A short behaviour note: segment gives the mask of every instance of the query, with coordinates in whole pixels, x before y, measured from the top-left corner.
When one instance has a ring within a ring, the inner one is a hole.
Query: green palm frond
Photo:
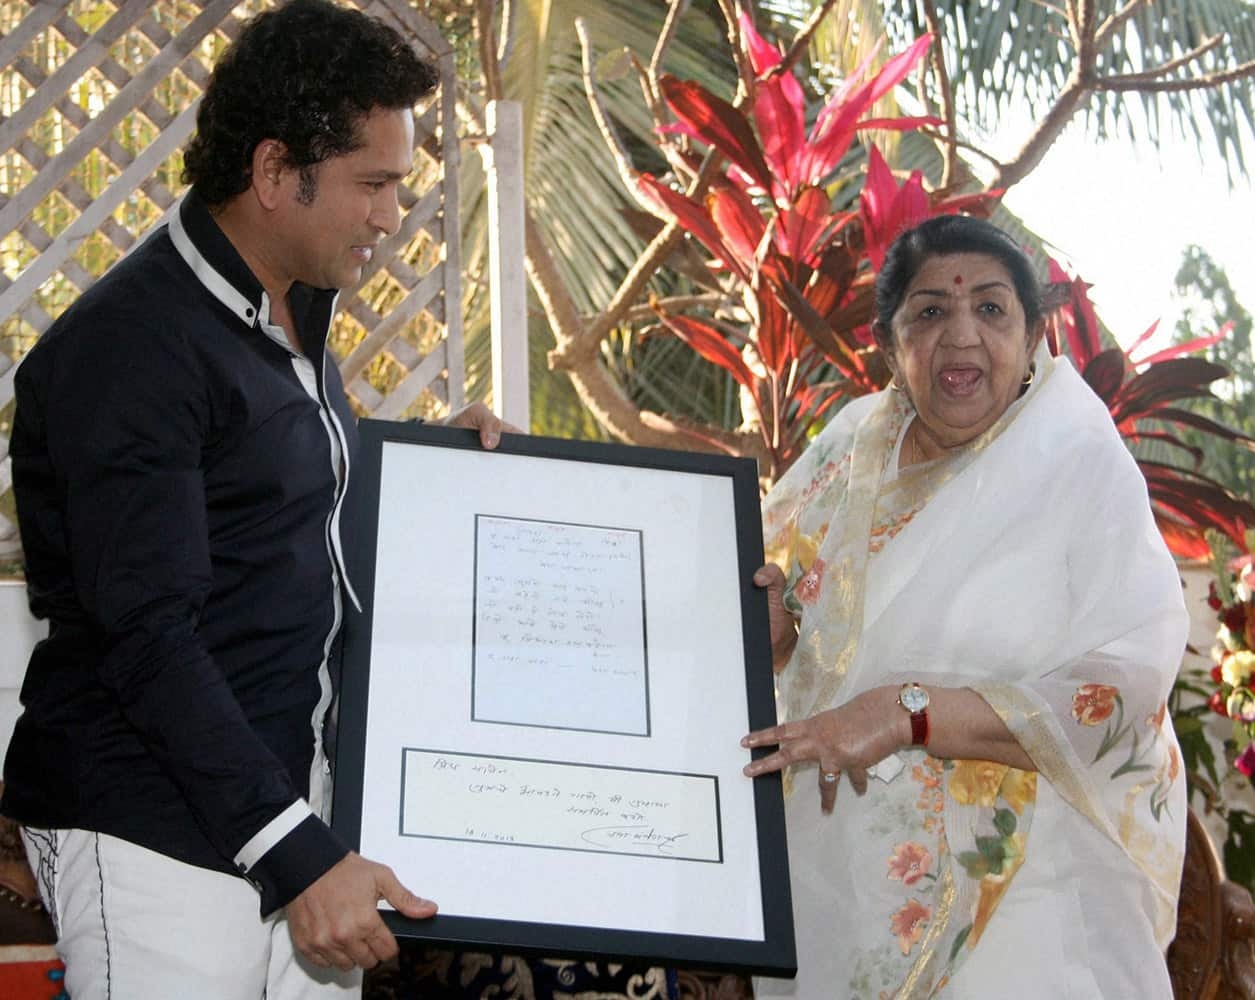
[[[1001,114],[1025,101],[1037,111],[1049,106],[1064,85],[1073,60],[1065,18],[1057,6],[1032,2],[990,4],[979,0],[937,0],[946,38],[947,68],[955,87],[956,108],[961,118],[987,134],[994,130]],[[1242,138],[1252,130],[1252,82],[1247,80],[1214,89],[1165,93],[1098,91],[1081,109],[1087,124],[1101,136],[1118,134],[1159,144],[1176,136],[1196,143],[1201,154],[1211,145],[1234,171],[1244,170]],[[1255,8],[1246,0],[1157,0],[1138,11],[1098,56],[1102,75],[1140,73],[1183,56],[1214,35],[1226,35],[1226,41],[1192,65],[1194,72],[1209,73],[1255,59]],[[909,38],[922,30],[913,1],[887,0],[885,17],[891,38]],[[1122,5],[1115,0],[1097,2],[1099,23]],[[1165,79],[1183,78],[1183,72],[1174,72]]]
[[[627,48],[647,65],[669,8],[663,0],[591,4],[575,0],[517,0],[503,75],[504,97],[523,103],[525,183],[529,208],[578,307],[589,314],[603,307],[646,243],[629,222],[628,213],[639,209],[626,193],[586,100],[575,18],[584,18],[599,66],[617,64],[597,80],[602,99],[624,145],[641,160],[640,168],[666,169],[660,157],[651,162],[653,124],[634,70],[613,56]],[[488,299],[483,287],[474,287],[474,276],[487,274],[487,199],[479,156],[465,157],[461,182],[464,268],[473,281],[465,306],[466,357],[470,397],[481,398],[487,393],[490,361]],[[736,75],[718,18],[696,3],[684,16],[664,62],[665,70],[701,82],[730,96]],[[590,436],[591,428],[567,379],[548,374],[544,355],[553,340],[540,322],[532,322],[531,370],[534,396],[544,382],[543,418],[549,432]]]
[[[965,131],[988,135],[996,131],[1001,116],[1026,104],[1038,113],[1051,104],[1067,80],[1074,57],[1061,4],[1024,0],[992,3],[987,0],[935,0],[945,39],[947,70],[954,87],[957,114]],[[1245,80],[1215,89],[1164,93],[1099,91],[1081,108],[1082,119],[1100,135],[1145,138],[1156,145],[1174,138],[1193,142],[1201,154],[1215,148],[1232,172],[1244,172],[1243,140],[1249,141],[1255,128],[1252,81]],[[1100,54],[1099,70],[1104,74],[1140,73],[1183,56],[1217,34],[1226,41],[1190,65],[1193,73],[1210,73],[1255,59],[1255,5],[1248,0],[1154,0],[1136,13]],[[812,53],[818,65],[855,66],[883,30],[891,48],[900,48],[926,30],[916,0],[840,0],[816,37]],[[763,6],[780,23],[796,28],[815,6],[815,0],[768,0]],[[1098,23],[1123,5],[1123,0],[1097,0]],[[1183,78],[1184,70],[1165,76],[1166,80]]]

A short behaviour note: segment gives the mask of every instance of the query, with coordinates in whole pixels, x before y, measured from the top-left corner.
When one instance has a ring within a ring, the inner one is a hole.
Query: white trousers
[[[191,866],[114,837],[76,829],[45,831],[33,829],[21,831],[45,904],[58,930],[57,950],[66,966],[65,987],[73,1000],[166,1000],[170,997],[211,1000],[345,1000],[361,996],[361,971],[323,970],[306,962],[293,947],[284,910],[261,920],[257,892],[242,878]]]

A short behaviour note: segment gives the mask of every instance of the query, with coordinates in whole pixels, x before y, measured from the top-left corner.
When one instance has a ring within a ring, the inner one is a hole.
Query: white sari
[[[841,998],[1169,998],[1171,993],[1162,954],[1174,932],[1187,809],[1176,741],[1164,707],[1184,649],[1187,621],[1178,574],[1152,520],[1145,483],[1101,403],[1066,361],[1055,361],[1038,351],[1036,383],[991,429],[959,453],[896,473],[896,448],[913,413],[901,393],[886,392],[848,404],[769,495],[763,508],[769,558],[787,570],[791,605],[801,614],[799,647],[778,680],[782,716],[797,720],[843,703],[866,688],[909,681],[975,689],[995,709],[1039,769],[1034,774],[983,761],[940,761],[919,750],[896,755],[905,767],[888,781],[875,780],[861,799],[844,782],[833,815],[821,815],[813,769],[789,775],[786,812],[799,953],[798,980],[758,980],[758,997]],[[892,775],[892,757],[877,772]]]

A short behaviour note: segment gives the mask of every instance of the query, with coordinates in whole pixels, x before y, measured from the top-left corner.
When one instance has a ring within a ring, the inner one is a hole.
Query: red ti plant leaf
[[[751,179],[755,185],[765,191],[772,190],[772,175],[749,121],[741,111],[693,81],[682,81],[668,73],[660,79],[660,87],[669,107],[680,123],[680,130],[691,136],[716,148]]]
[[[1171,407],[1159,407],[1155,413],[1155,419],[1194,427],[1204,432],[1236,443],[1255,452],[1255,438],[1221,424],[1195,412]]]
[[[1077,370],[1083,372],[1096,355],[1102,351],[1100,328],[1094,309],[1086,292],[1092,286],[1076,276],[1069,275],[1054,259],[1048,257],[1049,279],[1052,284],[1064,284],[1068,286],[1071,300],[1062,307],[1052,321],[1056,327],[1050,340],[1055,353],[1059,352],[1061,341],[1059,327],[1066,338],[1070,355]]]
[[[755,341],[759,355],[765,368],[777,379],[781,378],[795,356],[792,326],[790,315],[770,291],[763,295],[761,289],[756,289],[754,306],[755,310]]]
[[[837,92],[821,112],[808,139],[805,130],[805,96],[799,83],[790,73],[780,71],[781,54],[758,34],[748,13],[742,13],[739,23],[756,80],[753,114],[764,156],[774,178],[771,186],[764,185],[738,160],[737,165],[779,204],[793,202],[800,187],[821,183],[843,157],[858,129],[879,128],[902,131],[942,122],[933,116],[860,119],[882,95],[902,80],[926,49],[931,36],[918,40],[910,49],[890,60],[873,78],[858,84],[870,64],[871,56]]]
[[[1112,348],[1098,354],[1086,366],[1082,374],[1083,379],[1104,402],[1110,404],[1123,383],[1125,375],[1125,356],[1119,348]]]
[[[707,246],[736,276],[747,283],[750,279],[749,270],[742,263],[740,258],[726,242],[706,207],[697,205],[691,199],[660,182],[650,174],[642,173],[637,180],[641,190],[672,214],[683,228]]]
[[[1152,507],[1156,525],[1169,549],[1176,557],[1197,561],[1205,561],[1211,557],[1210,546],[1206,538],[1205,529],[1183,523],[1174,517],[1170,517],[1163,511]]]
[[[805,99],[801,86],[793,75],[787,72],[770,73],[781,62],[782,56],[757,33],[748,14],[744,12],[739,19],[742,35],[746,41],[751,65],[758,78],[754,94],[753,113],[765,159],[773,174],[772,197],[778,201],[787,201],[792,198],[799,183],[800,156],[805,144]]]
[[[904,79],[930,46],[933,40],[932,34],[924,34],[907,49],[890,59],[870,82],[870,89],[868,104],[873,104]]]
[[[1142,459],[1138,463],[1146,479],[1152,504],[1162,529],[1165,517],[1177,527],[1172,538],[1165,532],[1165,538],[1171,549],[1178,538],[1184,546],[1189,544],[1188,537],[1182,538],[1183,533],[1196,533],[1199,537],[1208,528],[1220,531],[1244,551],[1246,529],[1255,525],[1255,507],[1250,502],[1232,495],[1219,483],[1200,473],[1153,461]]]
[[[777,260],[764,263],[762,273],[768,280],[775,296],[805,334],[828,358],[849,381],[851,389],[857,394],[872,391],[879,387],[869,373],[867,364],[857,347],[849,342],[844,334],[833,327],[796,286]]]
[[[656,308],[657,314],[666,327],[705,359],[728,371],[738,383],[753,392],[755,384],[755,378],[739,352],[719,330],[703,322],[688,316],[672,315]]]
[[[1166,432],[1152,431],[1145,431],[1138,429],[1133,440],[1141,441],[1157,441],[1186,452],[1193,458],[1193,467],[1195,472],[1201,465],[1205,456],[1202,449],[1191,445],[1174,435]]]
[[[1125,352],[1130,364],[1137,368],[1195,353],[1219,342],[1227,337],[1233,329],[1233,322],[1227,322],[1213,335],[1195,338],[1182,344],[1173,345],[1142,358],[1135,358],[1134,353],[1156,333],[1160,322],[1156,319]]]
[[[1131,363],[1138,367],[1159,363],[1203,350],[1225,339],[1232,332],[1233,322],[1228,322],[1223,325],[1217,333],[1209,336],[1195,338],[1187,342],[1166,348],[1141,359],[1134,359],[1131,354],[1139,344],[1132,345],[1127,352]],[[1151,333],[1158,325],[1157,321],[1151,328]]]
[[[738,22],[743,38],[747,44],[747,51],[753,71],[760,79],[764,77],[782,61],[782,54],[762,37],[756,30],[749,13],[743,11],[739,17]]]
[[[866,181],[860,197],[860,214],[862,218],[866,251],[874,271],[879,271],[891,243],[903,231],[929,217],[929,198],[924,190],[921,172],[913,172],[905,184],[900,188],[877,148],[873,146],[869,149]]]
[[[1119,432],[1130,443],[1142,440],[1158,441],[1187,451],[1198,465],[1202,453],[1173,432],[1180,427],[1192,427],[1255,450],[1255,439],[1174,404],[1187,399],[1212,397],[1210,383],[1229,374],[1227,368],[1201,358],[1184,356],[1209,346],[1228,334],[1228,329],[1135,359],[1132,354],[1155,334],[1154,324],[1127,350],[1102,348],[1097,318],[1086,294],[1090,286],[1049,259],[1050,277],[1056,289],[1066,289],[1069,299],[1050,320],[1048,331],[1051,350],[1058,355],[1065,340],[1073,361],[1089,385],[1106,404]],[[1204,531],[1211,529],[1225,534],[1242,551],[1246,551],[1245,533],[1255,525],[1255,505],[1228,492],[1222,484],[1197,471],[1139,457],[1138,464],[1146,480],[1155,518],[1169,548],[1178,555],[1201,558],[1209,553]],[[1147,430],[1139,422],[1147,420],[1160,422]]]
[[[829,211],[831,204],[828,196],[822,189],[815,187],[806,187],[799,194],[793,203],[778,216],[777,242],[783,254],[813,266],[818,256],[818,240],[837,219]]]
[[[859,120],[876,101],[902,80],[931,44],[932,36],[927,34],[922,36],[908,49],[889,60],[874,77],[857,86],[853,84],[866,70],[871,58],[862,65],[844,86],[839,89],[818,116],[810,137],[800,179],[804,183],[819,183],[835,168],[849,147],[856,129],[860,127]]]
[[[1109,404],[1115,424],[1122,428],[1133,421],[1157,417],[1157,411],[1166,405],[1183,399],[1208,397],[1210,383],[1227,375],[1229,371],[1222,366],[1199,358],[1178,358],[1155,364],[1123,385]]]
[[[921,116],[905,117],[879,118],[869,118],[858,121],[855,127],[858,130],[866,130],[875,129],[891,131],[906,131],[925,126],[939,126],[944,124],[943,120],[933,116]]]
[[[766,225],[761,214],[747,194],[730,184],[722,183],[708,197],[706,203],[709,214],[722,239],[737,257],[742,265],[745,274],[751,274],[757,270],[757,259],[766,229]]]
[[[842,383],[823,382],[819,383],[804,383],[794,396],[794,406],[786,422],[786,436],[782,448],[785,468],[791,464],[805,448],[810,430],[844,394]]]
[[[1136,368],[1142,363],[1133,361],[1132,354],[1151,338],[1157,331],[1159,324],[1158,318],[1142,333],[1126,351],[1126,355]]]

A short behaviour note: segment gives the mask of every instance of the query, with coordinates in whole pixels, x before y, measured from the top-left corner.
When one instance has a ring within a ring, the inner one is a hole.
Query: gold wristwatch
[[[929,725],[928,708],[930,701],[928,692],[918,683],[913,682],[901,685],[898,697],[898,704],[910,714],[912,737],[911,746],[926,746],[929,738]]]

